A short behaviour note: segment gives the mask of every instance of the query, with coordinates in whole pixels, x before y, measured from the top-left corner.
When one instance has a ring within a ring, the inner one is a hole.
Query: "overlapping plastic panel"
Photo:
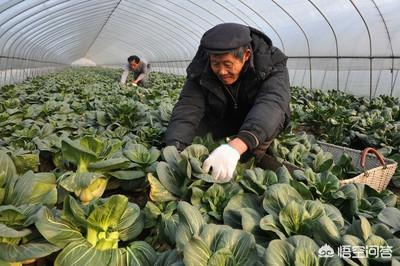
[[[202,34],[214,25],[224,22],[237,22],[257,28],[266,33],[273,40],[274,44],[285,52],[289,57],[288,64],[292,85],[326,89],[337,89],[360,95],[374,96],[381,94],[400,96],[400,84],[398,80],[400,65],[400,21],[397,17],[400,12],[400,1],[396,0],[204,0],[88,0],[84,1],[72,0],[32,0],[26,1],[16,0],[6,1],[2,0],[0,6],[0,72],[0,83],[12,82],[10,75],[16,71],[25,71],[20,75],[23,79],[28,72],[62,67],[82,58],[89,59],[98,65],[111,66],[122,66],[129,55],[135,54],[151,64],[153,71],[160,71],[184,74],[186,67],[196,51]]]

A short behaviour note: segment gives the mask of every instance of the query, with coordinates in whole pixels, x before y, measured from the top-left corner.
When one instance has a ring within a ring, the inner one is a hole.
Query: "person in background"
[[[127,81],[130,72],[134,73],[133,74],[133,78],[132,85],[146,86],[147,84],[147,80],[148,70],[147,63],[141,60],[138,56],[134,55],[131,56],[129,56],[127,60],[128,62],[129,63],[124,66],[124,70],[121,76],[120,84],[125,85]]]
[[[211,171],[216,182],[222,183],[231,180],[237,164],[241,156],[246,153],[255,155],[258,159],[262,158],[271,142],[288,124],[290,116],[290,91],[288,71],[286,65],[287,57],[277,48],[273,46],[270,38],[260,31],[251,27],[234,23],[222,23],[205,32],[201,39],[199,48],[187,69],[187,78],[180,95],[179,99],[174,108],[164,140],[166,145],[175,145],[179,151],[190,145],[195,136],[202,136],[210,132],[217,138],[235,136],[228,144],[224,144],[215,149],[203,163],[203,170],[207,172]]]

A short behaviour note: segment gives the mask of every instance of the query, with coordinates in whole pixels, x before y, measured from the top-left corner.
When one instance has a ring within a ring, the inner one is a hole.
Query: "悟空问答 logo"
[[[318,256],[321,257],[333,257],[334,255],[334,251],[332,247],[327,244],[323,245],[318,251]]]

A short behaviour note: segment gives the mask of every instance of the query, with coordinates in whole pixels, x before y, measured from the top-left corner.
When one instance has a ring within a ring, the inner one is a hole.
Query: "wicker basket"
[[[362,151],[326,143],[322,142],[318,142],[321,147],[324,151],[329,152],[333,155],[333,159],[336,163],[338,161],[342,154],[347,153],[352,159],[353,166],[360,165],[359,169],[363,171],[363,173],[349,179],[340,180],[341,185],[352,183],[362,183],[367,185],[371,187],[380,192],[386,188],[390,181],[396,169],[397,165],[395,161],[388,159],[384,159],[382,155],[379,152],[372,148],[367,148]],[[368,153],[372,153],[376,156],[374,156]]]
[[[344,152],[352,158],[352,163],[355,168],[359,168],[363,173],[349,179],[340,180],[340,184],[342,185],[350,183],[362,183],[371,187],[380,192],[386,188],[397,167],[397,163],[395,161],[388,159],[384,159],[382,155],[379,152],[372,148],[368,148],[363,151],[353,149],[345,147],[318,141],[318,143],[323,150],[332,154],[334,162],[337,163]],[[305,170],[287,161],[281,163],[274,157],[266,153],[258,164],[260,168],[275,170],[284,164],[291,174],[295,170]],[[376,155],[368,154],[371,152]],[[361,164],[361,167],[356,167]]]

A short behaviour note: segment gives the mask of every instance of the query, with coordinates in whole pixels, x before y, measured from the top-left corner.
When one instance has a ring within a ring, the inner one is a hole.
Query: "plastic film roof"
[[[214,25],[224,22],[237,22],[257,28],[266,33],[273,41],[274,45],[282,49],[289,58],[288,63],[292,85],[326,89],[340,89],[354,94],[374,96],[381,94],[400,96],[400,83],[398,79],[400,64],[400,21],[397,17],[400,12],[400,1],[396,0],[204,0],[88,0],[84,1],[72,0],[9,0],[0,0],[0,84],[12,83],[29,76],[63,67],[83,58],[105,66],[122,66],[129,55],[135,54],[151,64],[153,71],[160,71],[183,74],[187,65],[196,52],[202,34]]]

